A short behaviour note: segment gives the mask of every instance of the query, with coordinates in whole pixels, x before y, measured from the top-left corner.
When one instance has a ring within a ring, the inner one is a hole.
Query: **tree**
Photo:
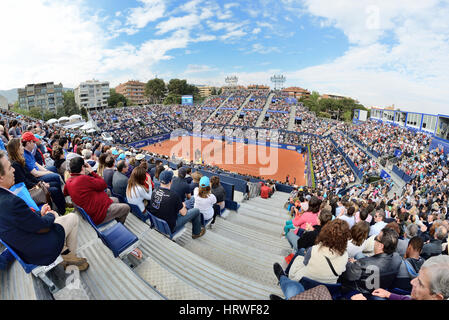
[[[211,91],[211,95],[215,95],[213,96],[217,95],[217,91],[215,87],[213,87]]]
[[[87,111],[85,107],[81,107],[81,114],[85,121],[88,121],[88,115]]]
[[[148,99],[149,97],[153,103],[158,102],[159,102],[164,98],[167,91],[167,89],[165,83],[162,79],[155,78],[155,79],[150,80],[146,83],[145,88],[145,95]]]
[[[165,105],[176,104],[181,104],[182,102],[181,95],[180,95],[173,93],[169,93],[166,98],[165,98],[163,102]]]
[[[53,118],[56,118],[56,114],[54,112],[47,110],[45,110],[43,115],[44,121],[47,121]]]
[[[64,97],[63,95],[64,101],[62,111],[61,108],[57,110],[57,115],[60,116],[69,116],[80,113],[80,110],[75,101],[74,92],[75,91],[70,90],[65,92],[64,93]]]
[[[108,102],[108,106],[110,106],[114,108],[119,107],[127,106],[127,100],[125,96],[116,92],[115,89],[110,89],[110,96],[107,101]]]
[[[42,109],[38,107],[34,107],[29,110],[29,116],[37,119],[42,119],[43,114],[42,113]]]

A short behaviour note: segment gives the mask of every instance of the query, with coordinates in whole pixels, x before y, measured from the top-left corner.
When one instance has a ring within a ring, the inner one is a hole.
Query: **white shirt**
[[[343,215],[339,217],[338,218],[345,221],[349,224],[349,228],[353,228],[352,227],[355,223],[355,219],[356,221],[355,215],[354,215],[351,217],[348,216],[344,214],[345,215]]]
[[[382,221],[380,221],[371,226],[369,236],[376,235],[378,235],[387,224],[386,222]]]
[[[128,187],[127,190],[127,200],[130,204],[137,205],[141,211],[142,212],[144,212],[145,208],[143,200],[145,199],[147,200],[151,200],[152,191],[151,186],[151,184],[149,184],[149,191],[147,192],[145,188],[142,186],[137,186],[131,190],[130,195],[129,197],[128,194]]]
[[[198,208],[203,215],[205,220],[208,220],[213,218],[214,213],[213,206],[217,201],[216,197],[212,194],[213,193],[209,194],[208,198],[203,198],[199,196],[199,191],[198,187],[194,189],[194,197],[195,199],[194,208]]]

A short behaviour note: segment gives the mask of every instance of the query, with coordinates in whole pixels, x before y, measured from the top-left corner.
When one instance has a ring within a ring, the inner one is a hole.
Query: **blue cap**
[[[112,152],[113,155],[119,155],[119,152],[118,151],[114,149]]]
[[[210,181],[208,177],[207,176],[203,176],[200,180],[199,185],[201,187],[208,187],[210,185]]]
[[[117,159],[120,160],[124,160],[126,157],[124,153],[121,153],[118,157]]]
[[[43,139],[43,137],[37,134],[34,134],[34,136],[38,139]]]
[[[161,172],[159,176],[159,181],[163,184],[168,184],[172,181],[173,175],[173,171],[171,170],[165,170]]]

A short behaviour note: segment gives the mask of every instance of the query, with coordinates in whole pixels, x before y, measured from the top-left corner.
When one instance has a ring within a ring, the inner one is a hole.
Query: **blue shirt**
[[[36,164],[35,158],[32,154],[32,153],[26,150],[24,150],[24,157],[26,166],[29,171],[31,171],[34,169],[39,170],[39,169]]]

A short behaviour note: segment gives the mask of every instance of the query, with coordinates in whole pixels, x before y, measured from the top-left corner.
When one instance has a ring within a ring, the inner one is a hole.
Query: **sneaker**
[[[279,263],[274,263],[273,266],[274,273],[276,276],[278,280],[279,282],[282,275],[286,276],[285,272],[284,271]]]
[[[206,230],[203,226],[201,230],[201,231],[198,235],[194,235],[193,233],[192,238],[195,239],[196,239],[202,236],[206,233]]]
[[[62,265],[64,268],[64,270],[66,270],[68,266],[74,266],[78,268],[80,270],[78,271],[83,271],[87,270],[89,266],[88,262],[85,262],[78,265],[72,264],[70,264],[64,261],[62,264]]]

